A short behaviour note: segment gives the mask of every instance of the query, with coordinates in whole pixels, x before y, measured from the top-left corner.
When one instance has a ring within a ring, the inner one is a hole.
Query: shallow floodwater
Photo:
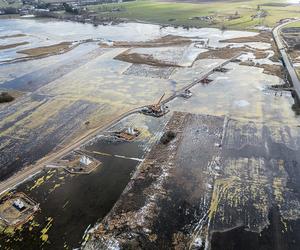
[[[87,154],[98,160],[103,164],[89,175],[71,175],[62,170],[47,168],[40,174],[32,180],[20,185],[17,190],[25,193],[40,204],[41,211],[37,213],[33,220],[19,228],[12,235],[7,231],[0,233],[0,247],[6,247],[6,249],[64,249],[62,248],[72,249],[78,247],[85,239],[83,238],[85,230],[93,226],[96,221],[100,220],[108,213],[123,191],[135,169],[149,150],[152,144],[161,136],[161,132],[167,121],[166,116],[159,119],[149,117],[147,119],[142,115],[132,115],[109,129],[114,132],[126,126],[130,126],[133,122],[142,133],[137,140],[131,143],[117,140],[107,134],[99,135],[81,147]]]
[[[74,138],[87,132],[91,129],[105,124],[126,111],[136,107],[156,102],[164,92],[168,97],[184,86],[199,78],[224,60],[201,60],[191,63],[201,49],[185,48],[181,54],[173,46],[171,58],[191,67],[174,68],[167,80],[155,75],[151,78],[146,75],[123,74],[133,64],[113,59],[127,48],[100,48],[96,42],[81,45],[64,54],[15,64],[0,64],[0,88],[23,91],[24,95],[13,103],[0,107],[0,179],[9,176],[25,165],[29,165],[53,150],[61,148]],[[41,204],[41,210],[32,221],[12,234],[4,232],[0,240],[0,244],[14,249],[23,248],[29,249],[75,247],[80,246],[85,229],[102,219],[112,207],[128,182],[131,175],[152,145],[161,135],[161,131],[174,110],[206,114],[226,115],[239,120],[250,120],[255,122],[266,123],[277,121],[275,125],[282,126],[286,124],[297,127],[299,119],[291,109],[293,101],[289,93],[269,91],[267,86],[284,83],[277,77],[264,74],[261,69],[231,63],[226,66],[231,70],[226,73],[215,73],[209,77],[214,81],[207,85],[199,84],[192,88],[193,96],[189,99],[175,98],[169,105],[171,111],[168,115],[159,119],[137,115],[130,116],[110,130],[118,130],[128,126],[138,127],[142,132],[141,139],[133,143],[112,141],[102,134],[82,147],[87,150],[96,158],[103,162],[103,166],[88,176],[70,176],[61,171],[51,169],[44,172],[32,180],[21,185],[17,190],[24,192]],[[257,34],[252,32],[229,31],[222,32],[216,29],[185,29],[146,24],[126,23],[113,26],[99,26],[50,20],[0,20],[0,36],[24,33],[26,36],[14,40],[6,39],[0,44],[8,44],[12,41],[29,41],[28,47],[34,47],[39,45],[92,38],[124,41],[139,41],[148,40],[171,34],[184,36],[209,38],[210,46],[227,46],[218,40]],[[135,51],[154,53],[160,59],[170,59],[170,52],[160,53],[158,49],[146,49],[142,48]],[[0,51],[4,58],[14,57],[19,48]],[[284,136],[274,130],[274,137]],[[90,122],[87,127],[86,121]]]
[[[88,39],[98,39],[118,41],[141,41],[150,40],[164,36],[169,35],[193,37],[197,37],[209,39],[209,45],[213,47],[221,47],[227,45],[223,43],[219,43],[219,40],[228,39],[243,36],[249,36],[257,34],[253,32],[229,31],[222,31],[212,28],[206,28],[198,29],[194,28],[190,29],[167,27],[162,27],[158,25],[137,23],[122,23],[114,26],[106,25],[93,26],[92,24],[86,24],[48,19],[2,19],[0,22],[0,37],[2,36],[20,34],[25,34],[26,36],[22,37],[5,39],[5,40],[0,39],[0,45],[9,44],[14,44],[20,42],[28,42],[28,44],[5,50],[0,52],[1,61],[23,56],[15,52],[24,49],[54,44],[65,41],[78,41]]]

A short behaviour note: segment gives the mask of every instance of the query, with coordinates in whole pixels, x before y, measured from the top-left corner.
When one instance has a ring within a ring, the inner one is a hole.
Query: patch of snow
[[[234,101],[234,105],[240,107],[245,107],[251,104],[247,101],[245,100],[236,100],[238,101]]]

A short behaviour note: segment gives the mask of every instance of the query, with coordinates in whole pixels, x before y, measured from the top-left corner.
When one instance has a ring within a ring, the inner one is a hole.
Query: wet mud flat
[[[283,36],[288,46],[292,48],[296,48],[299,49],[300,35],[300,31],[299,27],[290,27],[288,28],[283,28],[282,30]]]
[[[300,69],[299,65],[300,61],[300,31],[299,27],[284,27],[281,32],[283,38],[288,48],[288,54],[292,62],[298,76],[299,79]]]
[[[221,116],[197,115],[175,111],[164,131],[172,131],[176,134],[175,138],[166,144],[160,142],[156,143],[136,172],[113,209],[90,233],[91,237],[83,249],[298,249],[299,244],[300,216],[299,153],[300,131],[298,127],[277,127],[245,121],[240,121]]]

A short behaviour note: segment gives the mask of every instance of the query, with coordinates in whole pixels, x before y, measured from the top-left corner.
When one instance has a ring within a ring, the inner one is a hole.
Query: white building
[[[86,166],[92,163],[92,161],[86,156],[82,156],[80,159],[80,163],[86,165]]]

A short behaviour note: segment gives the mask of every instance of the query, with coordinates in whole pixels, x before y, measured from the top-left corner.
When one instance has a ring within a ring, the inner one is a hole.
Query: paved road
[[[60,158],[79,147],[89,140],[116,124],[123,119],[127,117],[132,114],[140,112],[141,109],[146,106],[142,106],[131,110],[123,114],[109,123],[103,126],[98,127],[77,139],[77,140],[70,145],[41,159],[34,165],[32,165],[16,173],[16,174],[4,181],[0,182],[0,194],[12,189],[29,178],[30,178],[38,173],[48,164]],[[214,72],[214,69],[221,67],[222,67],[242,54],[237,54],[239,55],[233,57],[218,65],[204,74],[200,78],[186,86],[179,91],[162,102],[164,104],[172,100],[177,97],[180,92],[190,88],[201,81],[203,79],[207,77]]]
[[[292,84],[299,100],[300,100],[300,82],[298,78],[292,62],[289,57],[286,51],[286,47],[284,42],[281,36],[281,29],[288,24],[300,21],[298,20],[294,20],[279,25],[273,29],[273,36],[279,51],[280,51],[281,56],[285,67],[289,75],[292,82]]]

